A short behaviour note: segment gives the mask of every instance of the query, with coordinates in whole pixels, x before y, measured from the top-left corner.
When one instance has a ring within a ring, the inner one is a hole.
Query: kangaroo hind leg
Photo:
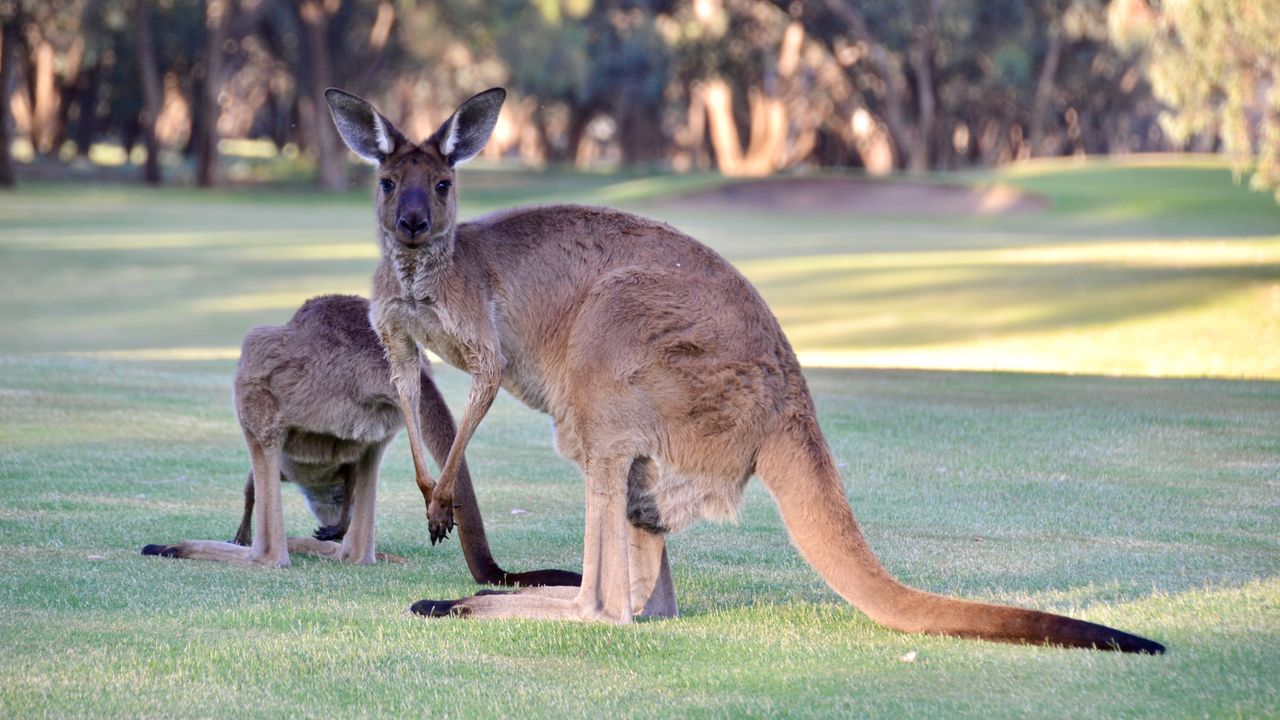
[[[409,608],[414,613],[433,617],[450,616],[481,618],[517,618],[584,620],[601,620],[620,624],[631,622],[633,616],[632,583],[630,577],[630,524],[626,517],[626,477],[631,460],[606,462],[587,462],[583,579],[581,587],[538,587],[511,593],[487,593],[453,601],[422,600]]]
[[[349,524],[342,541],[339,557],[343,560],[358,563],[376,563],[375,536],[375,507],[379,464],[387,443],[380,443],[368,447],[356,464],[350,488]]]
[[[247,435],[246,439],[251,455],[253,488],[245,490],[247,504],[252,493],[253,502],[251,506],[256,522],[252,523],[252,539],[249,547],[229,542],[198,540],[183,541],[172,545],[149,544],[142,548],[142,554],[176,558],[259,564],[283,568],[290,563],[284,525],[279,476],[280,459],[278,443],[266,446]],[[242,521],[242,529],[247,530],[248,523]]]
[[[677,617],[678,610],[665,547],[666,528],[652,493],[658,481],[657,464],[649,457],[639,457],[633,461],[628,473],[627,494],[627,518],[630,525],[628,532],[632,609],[634,614],[649,617]]]
[[[629,530],[629,552],[632,608],[635,615],[654,618],[678,617],[679,613],[670,571],[664,536],[633,526]]]

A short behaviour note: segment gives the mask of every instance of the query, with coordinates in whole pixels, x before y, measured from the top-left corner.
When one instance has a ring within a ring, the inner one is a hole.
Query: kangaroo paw
[[[434,545],[446,539],[454,526],[453,509],[450,502],[446,503],[441,502],[438,494],[428,507],[427,515],[431,544]]]

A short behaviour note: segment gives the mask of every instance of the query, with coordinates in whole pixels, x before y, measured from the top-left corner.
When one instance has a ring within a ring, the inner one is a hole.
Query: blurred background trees
[[[494,85],[506,86],[511,95],[486,157],[533,165],[646,166],[757,176],[796,166],[857,168],[876,173],[990,166],[1026,157],[1192,149],[1232,151],[1261,187],[1280,180],[1280,98],[1273,89],[1280,66],[1274,41],[1280,26],[1279,0],[498,0],[0,0],[0,183],[13,183],[11,148],[26,170],[121,167],[154,184],[166,179],[203,185],[245,179],[254,159],[268,159],[333,190],[349,187],[347,157],[329,122],[322,91],[336,85],[370,98],[412,138],[425,138],[467,95]]]
[[[1117,44],[1143,58],[1154,95],[1168,108],[1160,114],[1160,124],[1174,143],[1208,147],[1219,144],[1235,159],[1239,171],[1252,173],[1251,184],[1259,190],[1280,186],[1280,55],[1280,3],[1272,0],[1169,0],[1152,6],[1138,0],[1115,1],[1109,22]]]

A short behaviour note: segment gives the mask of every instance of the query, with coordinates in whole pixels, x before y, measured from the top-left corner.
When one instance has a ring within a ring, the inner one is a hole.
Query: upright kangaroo
[[[142,554],[286,566],[291,550],[364,564],[375,561],[374,512],[378,467],[384,450],[403,424],[384,351],[369,323],[369,303],[360,297],[332,295],[309,299],[284,326],[259,326],[247,333],[235,380],[235,405],[252,461],[245,493],[245,511],[235,542],[186,541],[171,545],[147,545]],[[467,564],[476,582],[509,585],[578,584],[578,574],[557,569],[508,574],[497,565],[490,552],[478,504],[464,463],[459,469],[455,507],[458,514],[459,538]],[[443,462],[455,437],[452,416],[424,367],[414,371],[422,389],[416,415],[438,462]],[[300,487],[312,512],[322,525],[314,538],[285,536],[279,481],[290,480]]]
[[[1036,611],[948,598],[904,586],[881,565],[856,524],[795,355],[768,307],[744,277],[713,251],[664,224],[610,209],[565,205],[509,210],[466,223],[456,222],[455,167],[478,153],[492,132],[505,92],[495,88],[470,98],[423,144],[413,144],[363,100],[333,88],[326,93],[339,132],[353,152],[378,165],[376,208],[381,259],[373,279],[371,318],[388,353],[406,419],[420,484],[432,486],[410,409],[419,401],[418,344],[474,376],[464,415],[427,511],[433,534],[447,530],[463,451],[500,387],[554,419],[556,448],[581,468],[587,485],[583,580],[580,588],[534,588],[510,594],[484,594],[453,601],[420,601],[411,608],[418,614],[630,621],[635,613],[672,614],[674,605],[663,537],[701,519],[733,515],[748,479],[758,473],[778,505],[794,545],[837,593],[881,624],[904,631],[1151,653],[1164,651],[1158,643],[1100,625]]]

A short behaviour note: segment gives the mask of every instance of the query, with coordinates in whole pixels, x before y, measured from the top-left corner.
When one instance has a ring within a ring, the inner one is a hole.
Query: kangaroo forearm
[[[459,534],[459,540],[466,564],[476,582],[484,584],[501,584],[507,574],[495,561],[487,541],[487,535],[467,465],[464,459],[459,465],[453,488],[453,507]],[[443,397],[434,383],[423,380],[421,384],[420,415],[424,438],[434,459],[442,468],[446,466],[448,456],[456,436],[456,428],[453,418]]]
[[[415,481],[428,504],[435,484],[429,469],[423,439],[423,425],[420,421],[421,397],[424,386],[434,391],[433,382],[422,383],[422,369],[417,343],[392,316],[382,315],[372,319],[382,343],[390,366],[392,384],[396,389],[405,425],[415,470]]]
[[[421,429],[421,434],[432,457],[442,469],[445,465],[456,436],[455,422],[443,397],[434,383],[420,379],[419,421]]]
[[[454,439],[445,464],[441,471],[439,490],[447,497],[451,495],[454,480],[462,464],[466,446],[496,398],[499,382],[497,375],[476,375],[473,381],[460,427]]]
[[[407,398],[401,394],[401,406],[405,419],[406,430],[415,471],[415,481],[427,502],[430,502],[431,496],[436,484],[432,477],[426,461],[426,454],[423,449],[421,430],[415,414],[409,409],[411,406]]]
[[[405,424],[415,471],[415,480],[426,501],[430,501],[431,494],[435,486],[428,464],[422,436],[423,430],[418,411],[422,386],[417,368],[412,372],[396,368],[404,361],[397,362],[396,356],[388,352],[392,364],[393,382],[399,395],[400,405]],[[413,365],[417,364],[415,356]]]

